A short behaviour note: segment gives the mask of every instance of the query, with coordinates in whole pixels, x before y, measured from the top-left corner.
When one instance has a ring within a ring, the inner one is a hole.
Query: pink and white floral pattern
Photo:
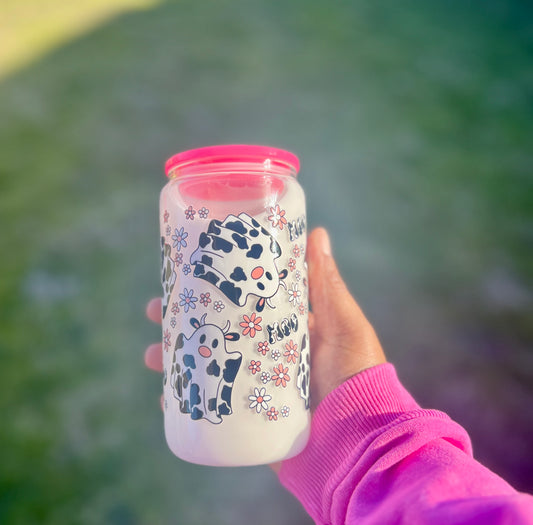
[[[270,407],[266,414],[268,417],[269,421],[277,420],[277,417],[279,413],[275,408],[276,407]]]
[[[270,207],[270,211],[271,215],[268,216],[268,220],[273,224],[271,225],[275,228],[277,227],[281,230],[283,230],[283,226],[287,224],[287,220],[285,217],[286,211],[280,208],[279,203],[274,207]]]
[[[262,354],[265,357],[270,350],[268,341],[258,342],[258,349],[257,347],[258,352]]]
[[[281,385],[284,389],[290,380],[290,376],[288,374],[288,367],[283,367],[283,364],[280,364],[276,367],[273,368],[275,373],[271,377],[271,381],[275,382],[276,387]]]
[[[297,363],[297,359],[299,355],[299,352],[297,351],[298,345],[294,343],[295,342],[291,339],[288,343],[285,344],[285,349],[284,355],[287,359],[287,363],[291,363],[295,364]]]
[[[289,302],[295,306],[299,305],[300,304],[301,298],[301,292],[298,288],[298,284],[293,282],[291,286],[287,291],[289,298]]]
[[[257,331],[261,331],[262,327],[260,325],[261,320],[262,322],[262,317],[256,316],[255,311],[249,316],[243,314],[243,321],[239,323],[243,330],[242,334],[246,336],[246,335],[250,335],[251,338],[255,337]]]
[[[266,394],[266,388],[264,387],[260,389],[258,388],[254,388],[254,393],[247,398],[252,402],[249,404],[249,408],[255,408],[256,412],[259,413],[263,410],[268,410],[268,403],[272,398],[270,395]]]
[[[250,363],[249,367],[248,367],[252,374],[255,375],[256,373],[261,371],[261,361],[259,361],[251,360]]]

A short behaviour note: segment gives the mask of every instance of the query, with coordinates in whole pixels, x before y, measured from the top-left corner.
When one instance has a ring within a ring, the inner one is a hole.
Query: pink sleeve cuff
[[[311,516],[315,519],[322,514],[322,509],[330,503],[331,494],[340,481],[349,473],[358,459],[379,435],[403,421],[421,418],[429,418],[439,425],[436,421],[452,423],[450,419],[445,413],[434,410],[422,410],[399,381],[393,365],[387,363],[367,369],[347,380],[328,395],[318,406],[313,416],[310,439],[304,451],[297,456],[283,462],[279,475],[281,483],[300,500]],[[469,437],[464,433],[465,438],[462,442],[462,449],[471,456]]]

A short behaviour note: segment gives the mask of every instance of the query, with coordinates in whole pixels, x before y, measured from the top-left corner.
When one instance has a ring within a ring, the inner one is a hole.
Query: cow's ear
[[[177,338],[176,341],[175,346],[175,350],[181,349],[184,345],[184,341],[185,337],[183,333],[180,333]]]
[[[194,317],[190,319],[190,324],[196,329],[198,329],[201,325],[199,321],[195,318]]]
[[[238,333],[234,332],[232,332],[225,334],[224,337],[226,340],[233,341],[237,341],[240,339],[240,335]]]
[[[263,311],[266,300],[265,298],[260,298],[256,305],[256,309],[258,312],[262,312]]]
[[[280,279],[284,279],[286,278],[288,274],[288,270],[286,269],[284,269],[278,274],[279,278]]]

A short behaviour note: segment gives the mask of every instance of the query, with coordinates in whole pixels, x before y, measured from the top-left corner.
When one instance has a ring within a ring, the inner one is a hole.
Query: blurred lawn
[[[51,40],[11,47],[18,59],[1,54],[0,109],[0,415],[0,524],[57,523],[307,524],[312,522],[266,468],[213,469],[181,463],[166,450],[158,404],[160,378],[142,368],[143,347],[159,337],[158,329],[144,320],[144,301],[159,293],[157,198],[164,181],[161,164],[175,151],[203,145],[234,142],[267,143],[294,150],[302,159],[301,181],[307,193],[310,225],[324,224],[331,230],[336,254],[346,279],[380,334],[388,355],[415,396],[425,405],[446,410],[470,431],[477,457],[522,490],[533,491],[533,357],[532,344],[533,92],[531,9],[519,1],[455,2],[409,0],[400,7],[383,1],[321,2],[167,2],[140,11],[124,12],[89,31],[80,20],[103,20],[109,13],[146,3],[122,0],[97,11],[105,3],[81,1],[74,17],[54,18]],[[24,35],[36,21],[46,26],[35,1],[19,0],[10,12],[8,35]],[[43,55],[43,48],[79,31],[84,34]],[[57,10],[66,3],[46,1]]]

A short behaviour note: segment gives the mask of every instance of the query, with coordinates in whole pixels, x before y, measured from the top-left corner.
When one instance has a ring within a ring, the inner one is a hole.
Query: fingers
[[[154,343],[156,344],[149,345],[145,351],[144,360],[147,367],[158,372],[163,372],[163,364],[162,343]]]
[[[156,323],[161,324],[162,320],[162,312],[161,314],[162,306],[162,301],[160,297],[156,298],[152,298],[147,304],[146,311],[147,318]]]

